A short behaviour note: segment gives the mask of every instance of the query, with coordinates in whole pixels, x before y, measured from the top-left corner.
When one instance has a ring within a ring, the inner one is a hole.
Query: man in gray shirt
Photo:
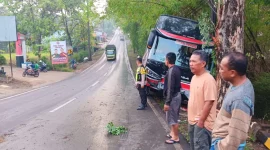
[[[222,78],[226,81],[232,83],[227,92],[223,101],[222,107],[219,112],[216,120],[214,126],[212,133],[212,141],[211,150],[243,150],[246,144],[246,140],[248,136],[249,125],[250,125],[252,115],[254,114],[254,91],[251,81],[246,77],[247,65],[247,59],[245,55],[237,52],[232,52],[234,53],[230,53],[223,58],[221,62],[219,72]]]

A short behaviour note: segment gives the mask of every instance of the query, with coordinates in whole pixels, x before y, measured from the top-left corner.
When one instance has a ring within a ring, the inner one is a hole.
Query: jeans
[[[222,139],[217,139],[212,142],[210,150],[218,150],[218,147],[217,149],[216,144]],[[246,142],[245,142],[241,144],[240,144],[237,150],[244,150],[246,145]]]
[[[190,144],[191,150],[209,150],[211,145],[211,132],[209,131],[205,128],[201,128],[196,125],[197,124],[193,125],[190,125],[189,123],[189,130],[188,128],[190,139]]]

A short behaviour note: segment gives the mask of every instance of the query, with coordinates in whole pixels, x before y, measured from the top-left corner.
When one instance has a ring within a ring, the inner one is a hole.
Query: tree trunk
[[[65,26],[67,37],[68,35],[68,38],[70,46],[72,46],[72,41],[70,31],[69,33],[68,21],[66,15],[67,17],[66,12],[68,10],[65,10],[65,15],[62,9],[63,22]]]
[[[245,0],[218,0],[218,9],[217,13],[218,21],[216,29],[216,34],[215,41],[217,48],[217,67],[220,63],[225,53],[233,51],[234,52],[242,52],[243,54],[244,48],[244,6]],[[219,106],[221,105],[227,89],[229,85],[229,84],[222,80],[219,74],[217,74],[217,81],[219,89],[219,96],[218,100]],[[217,72],[219,68],[218,66],[217,68]]]
[[[42,46],[41,48],[42,38],[42,34],[40,32],[38,40],[39,47],[38,50],[38,58],[40,61],[41,57],[41,52]]]

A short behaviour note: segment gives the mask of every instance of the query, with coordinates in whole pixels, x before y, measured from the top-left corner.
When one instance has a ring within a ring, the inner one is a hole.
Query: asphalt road
[[[166,132],[150,107],[143,111],[137,111],[136,109],[140,102],[138,93],[134,86],[134,82],[132,76],[128,70],[128,67],[124,42],[119,40],[119,30],[110,42],[116,45],[118,52],[118,56],[116,61],[107,61],[104,54],[96,64],[83,72],[63,81],[53,84],[25,93],[2,99],[0,99],[0,135],[4,136],[4,142],[0,144],[0,150],[19,150],[23,149],[30,150],[121,150],[133,150],[137,149],[146,150],[165,150],[175,149],[175,146],[164,144]],[[120,136],[107,135],[106,125],[112,121],[114,124],[124,126],[128,128],[128,132]]]

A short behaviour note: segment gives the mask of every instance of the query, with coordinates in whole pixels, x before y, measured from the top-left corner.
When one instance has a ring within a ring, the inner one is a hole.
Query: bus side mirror
[[[147,44],[147,48],[150,49],[152,48],[157,32],[156,34],[156,30],[153,29],[150,33],[148,39]]]

